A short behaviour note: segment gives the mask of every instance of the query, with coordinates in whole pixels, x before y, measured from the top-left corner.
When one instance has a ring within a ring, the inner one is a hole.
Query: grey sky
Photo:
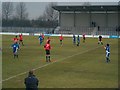
[[[46,7],[49,3],[47,2],[29,2],[27,3],[26,4],[27,10],[29,14],[29,18],[34,18],[35,19],[39,17],[41,14],[42,16]]]
[[[29,17],[27,18],[31,19],[35,19],[39,17],[41,14],[42,16],[46,7],[49,3],[47,2],[25,2],[28,14],[29,14]],[[19,2],[15,2],[13,3],[14,7],[14,11],[15,10],[16,6],[18,3]],[[16,12],[14,12],[14,13],[15,13]]]
[[[27,1],[27,0],[4,0],[4,1],[12,1],[13,2],[13,1],[20,2],[20,1],[24,1],[25,3],[26,3],[27,12],[29,13],[29,17],[30,19],[35,19],[38,18],[40,15],[43,15],[43,12],[44,12],[45,8],[50,2],[49,0],[44,0],[44,2],[39,2],[39,0],[34,0],[35,2],[33,2],[33,0],[29,0],[29,2],[25,2],[25,1]],[[74,2],[78,1],[78,2],[118,2],[119,0],[101,0],[99,1],[99,0],[74,0]],[[61,0],[61,2],[58,3],[61,3],[62,2],[63,3],[62,1],[64,1],[65,2],[65,0]],[[17,3],[14,3],[15,7]],[[58,0],[51,0],[54,1],[54,2]],[[73,0],[69,0],[69,1],[73,1]],[[48,1],[47,3],[46,1]],[[43,0],[40,0],[43,1]],[[31,2],[30,2],[31,1]],[[36,1],[37,1],[37,2]]]

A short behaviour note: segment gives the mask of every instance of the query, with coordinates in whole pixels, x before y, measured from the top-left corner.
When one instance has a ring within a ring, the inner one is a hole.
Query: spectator
[[[98,32],[100,30],[100,26],[98,26]]]
[[[92,23],[92,27],[94,27],[94,22],[92,20],[91,25]]]
[[[34,75],[32,70],[30,70],[29,73],[28,77],[26,77],[24,82],[26,87],[26,90],[38,90],[38,84],[39,80],[34,76],[36,75]]]

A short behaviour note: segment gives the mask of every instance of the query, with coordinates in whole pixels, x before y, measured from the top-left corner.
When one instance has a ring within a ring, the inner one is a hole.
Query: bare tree
[[[42,15],[38,17],[37,20],[46,21],[46,16],[44,15]]]
[[[52,8],[52,7],[56,5],[57,4],[52,2],[50,3],[49,3],[44,12],[44,15],[43,15],[46,19],[51,20],[53,21],[58,19],[58,12]]]
[[[3,2],[2,5],[2,18],[6,20],[10,19],[11,16],[13,12],[13,6],[12,2]]]
[[[24,2],[20,2],[16,7],[16,18],[21,19],[19,20],[24,20],[28,18],[28,15],[26,5]]]

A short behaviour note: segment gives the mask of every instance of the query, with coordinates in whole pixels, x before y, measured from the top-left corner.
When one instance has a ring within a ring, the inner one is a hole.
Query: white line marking
[[[34,71],[38,69],[40,69],[47,66],[57,62],[63,61],[64,60],[75,56],[78,55],[85,53],[89,51],[94,50],[100,47],[99,45],[98,47],[90,49],[87,50],[82,52],[78,53],[72,55],[58,60],[44,65],[37,68],[32,69],[34,70]],[[29,72],[30,71],[26,71],[26,72],[21,73],[10,77],[1,81],[0,82],[1,83],[5,81],[7,81],[14,78],[25,74]]]

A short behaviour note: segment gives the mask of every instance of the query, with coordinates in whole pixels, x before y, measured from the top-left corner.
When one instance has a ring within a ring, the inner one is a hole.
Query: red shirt
[[[46,43],[50,42],[52,40],[48,39],[47,39]]]
[[[64,37],[60,36],[60,40],[63,40],[63,38]]]
[[[83,34],[83,38],[85,38],[85,34]]]
[[[20,35],[19,36],[20,40],[23,40],[22,34]]]
[[[13,38],[14,42],[18,42],[19,39],[17,38]]]
[[[44,39],[44,34],[42,34],[42,38]]]
[[[50,50],[51,48],[50,44],[47,44],[44,46],[45,50]]]

